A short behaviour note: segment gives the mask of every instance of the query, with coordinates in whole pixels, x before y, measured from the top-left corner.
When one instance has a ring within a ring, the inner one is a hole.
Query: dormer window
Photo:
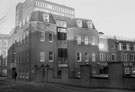
[[[87,21],[87,25],[89,29],[90,27],[92,29],[93,28],[92,21]]]
[[[43,14],[43,18],[44,22],[49,22],[49,15],[47,14]]]
[[[82,20],[77,20],[77,27],[82,27]]]

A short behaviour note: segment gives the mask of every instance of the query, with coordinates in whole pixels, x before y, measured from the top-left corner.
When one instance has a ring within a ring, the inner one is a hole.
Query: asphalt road
[[[92,89],[80,88],[76,87],[68,86],[53,84],[38,83],[30,82],[31,83],[27,82],[17,81],[10,80],[10,81],[5,79],[1,79],[0,77],[0,92],[135,92],[135,89],[134,91],[132,90],[127,90],[111,89]]]

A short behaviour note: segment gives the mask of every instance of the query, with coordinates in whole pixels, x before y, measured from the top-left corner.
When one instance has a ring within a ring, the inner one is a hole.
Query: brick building
[[[130,63],[135,61],[135,43],[134,39],[125,38],[123,37],[112,36],[108,36],[102,35],[104,36],[100,36],[99,39],[99,54],[100,58],[99,56],[100,61],[99,59],[100,63],[98,63],[102,65],[105,66],[100,69],[103,70],[104,70],[104,67],[106,67],[106,70],[108,65],[106,64],[109,62],[122,62],[126,63],[123,65],[129,65],[130,67]],[[133,71],[134,73],[134,66],[135,68],[134,64],[131,64],[132,69],[127,68],[126,70],[125,68],[125,73],[128,74],[132,72]]]
[[[8,47],[8,43],[9,35],[1,34],[0,34],[0,76],[7,76],[7,55]]]

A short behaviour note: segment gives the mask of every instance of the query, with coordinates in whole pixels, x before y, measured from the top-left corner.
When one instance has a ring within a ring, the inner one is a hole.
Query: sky
[[[79,18],[90,19],[92,20],[96,28],[99,32],[102,32],[107,35],[113,35],[125,37],[130,38],[135,38],[135,0],[47,0],[50,1],[68,6],[75,8],[75,16]],[[4,34],[8,34],[15,26],[15,8],[17,3],[26,1],[24,0],[1,0],[0,3],[0,18],[6,15],[6,18],[4,18],[3,23],[0,23],[0,33]]]

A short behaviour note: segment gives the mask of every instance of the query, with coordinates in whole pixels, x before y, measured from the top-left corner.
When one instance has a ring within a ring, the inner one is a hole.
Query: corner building
[[[67,68],[70,70],[66,73],[69,73],[69,76],[74,77],[79,77],[80,75],[79,76],[80,70],[79,72],[80,65],[87,64],[91,64],[92,62],[96,62],[98,55],[98,33],[95,28],[91,20],[88,20],[76,18],[72,19],[67,17],[63,17],[56,15],[49,14],[44,12],[36,11],[34,11],[31,15],[29,22],[25,23],[25,25],[21,26],[22,27],[17,26],[16,31],[16,36],[19,38],[15,39],[16,41],[14,50],[17,54],[13,57],[16,59],[16,68],[18,72],[18,77],[19,79],[32,80],[34,79],[35,71],[34,73],[35,68],[40,68],[45,66],[49,66],[49,68],[53,69],[54,77],[58,77],[62,75],[61,74],[62,69]],[[48,16],[46,17],[43,16]]]

